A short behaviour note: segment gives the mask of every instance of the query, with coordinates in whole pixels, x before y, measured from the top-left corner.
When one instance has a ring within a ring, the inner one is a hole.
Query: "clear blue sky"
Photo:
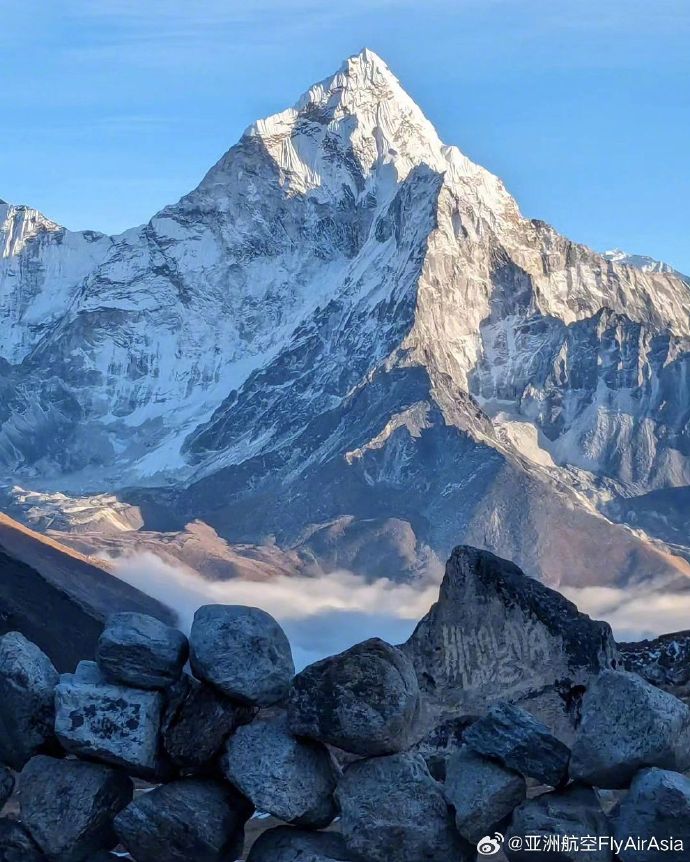
[[[33,205],[68,227],[118,231],[147,220],[156,210],[190,190],[252,120],[291,105],[303,90],[334,71],[345,57],[366,46],[381,54],[440,131],[441,137],[501,176],[529,216],[543,218],[574,239],[600,249],[616,246],[661,258],[690,274],[690,1],[679,0],[357,0],[0,0],[0,198]]]

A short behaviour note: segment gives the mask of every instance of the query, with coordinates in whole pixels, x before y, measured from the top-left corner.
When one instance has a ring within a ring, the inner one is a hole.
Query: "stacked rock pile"
[[[197,610],[189,638],[153,618],[131,613],[113,615],[100,638],[95,662],[82,660],[73,674],[58,675],[47,656],[17,632],[0,637],[0,800],[16,799],[15,812],[0,818],[0,860],[7,862],[107,862],[116,846],[138,862],[232,862],[243,857],[244,826],[255,811],[269,813],[287,825],[265,831],[249,851],[248,862],[457,862],[477,859],[477,843],[499,831],[506,838],[505,853],[511,862],[537,859],[527,840],[521,848],[509,839],[667,837],[684,842],[685,850],[657,855],[622,849],[621,862],[690,859],[690,780],[681,774],[690,767],[690,707],[627,670],[603,670],[586,691],[574,743],[569,748],[524,708],[499,701],[477,718],[450,717],[453,733],[444,732],[443,762],[422,756],[423,702],[412,662],[401,650],[375,638],[316,663],[296,675],[287,638],[274,618],[256,608],[212,605]],[[543,844],[538,859],[612,862],[613,850],[605,841],[584,852],[576,843]],[[623,791],[616,806],[605,813],[600,789]]]

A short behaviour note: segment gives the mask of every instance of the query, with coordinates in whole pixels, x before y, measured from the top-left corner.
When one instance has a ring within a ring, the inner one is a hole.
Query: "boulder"
[[[80,682],[72,675],[64,674],[55,690],[55,733],[66,751],[88,758],[123,767],[132,774],[144,778],[154,778],[160,775],[163,767],[159,754],[159,733],[164,699],[159,692],[139,690],[107,683]]]
[[[493,705],[488,713],[469,727],[465,734],[465,742],[474,750],[488,757],[496,759],[506,767],[547,785],[558,786],[567,781],[570,752],[567,746],[554,737],[545,726],[522,708],[506,703],[498,703]]]
[[[35,753],[50,748],[54,741],[54,689],[59,679],[58,674],[50,660],[39,648],[17,632],[10,632],[0,638],[0,762],[19,771]]]
[[[225,741],[238,727],[250,721],[255,716],[255,709],[235,703],[214,689],[184,673],[180,680],[167,690],[167,703],[162,722],[162,737],[164,749],[170,760],[178,769],[187,774],[197,773],[211,768]]]
[[[341,810],[341,827],[347,849],[355,858],[375,862],[410,862],[415,859],[430,862],[469,862],[474,859],[475,849],[466,844],[456,831],[453,817],[439,784],[431,777],[421,756],[417,754],[397,754],[355,762],[347,768],[337,787],[336,798]]]
[[[22,824],[11,818],[0,818],[0,862],[46,862],[45,857]]]
[[[590,788],[575,784],[561,790],[545,793],[520,805],[515,811],[505,838],[503,849],[510,862],[605,862],[611,862],[613,855],[610,847],[612,830],[594,791]],[[599,848],[598,838],[606,839]],[[520,843],[519,847],[512,843],[516,840]]]
[[[6,767],[0,767],[0,811],[12,795],[15,784],[14,774]]]
[[[356,645],[342,653],[311,664],[295,677],[290,692],[288,711],[290,728],[295,735],[309,737],[358,755],[369,756],[395,753],[409,747],[419,737],[420,693],[414,669],[403,652],[379,639],[372,639]]]
[[[284,821],[312,828],[320,828],[329,824],[335,816],[336,808],[333,796],[336,785],[336,775],[333,763],[327,749],[319,743],[308,740],[298,740],[290,733],[284,716],[261,718],[239,729],[228,741],[221,762],[221,768],[226,778],[251,801],[257,810],[267,812]]]
[[[313,832],[285,826],[272,829],[262,833],[254,844],[247,858],[247,862],[349,862],[352,858],[347,853],[344,840],[340,834],[333,832]]]
[[[605,671],[594,681],[584,697],[581,723],[573,746],[570,765],[570,775],[576,780],[602,788],[625,788],[640,768],[653,766],[682,772],[690,766],[690,708],[676,697],[653,686],[635,674],[624,671]]]
[[[614,836],[621,844],[618,855],[621,862],[656,862],[661,859],[671,862],[686,862],[690,855],[690,779],[678,773],[656,768],[649,768],[640,771],[633,780],[630,788],[614,817]],[[653,839],[659,841],[672,838],[678,843],[666,851],[651,843]],[[631,835],[650,843],[645,849],[627,846]]]
[[[78,663],[73,675],[73,681],[78,682],[92,684],[106,683],[107,681],[96,662],[88,660],[83,660]],[[64,677],[68,678],[71,676],[67,673]]]
[[[140,796],[116,816],[115,828],[120,841],[138,862],[226,862],[237,859],[241,855],[244,838],[244,824],[251,813],[251,806],[231,788],[219,782],[207,779],[187,778],[160,786]]]
[[[114,847],[117,841],[113,828],[113,818],[132,800],[133,788],[132,780],[118,770],[97,764],[71,760],[60,760],[39,754],[28,762],[20,777],[21,818],[32,837],[47,857],[62,862],[80,862],[99,850]]]
[[[194,675],[212,685],[230,698],[249,705],[268,706],[283,700],[287,694],[294,671],[291,649],[286,635],[275,619],[260,609],[242,606],[208,605],[198,609],[195,614],[190,636],[190,661]]]
[[[141,613],[123,612],[111,615],[98,641],[96,657],[99,666],[108,681],[145,689],[160,689],[168,687],[179,678],[188,655],[188,646],[186,637],[176,629],[166,625],[155,618]]]
[[[447,799],[454,809],[456,826],[461,836],[475,846],[481,838],[502,828],[503,822],[526,797],[526,783],[522,775],[506,768],[473,751],[466,746],[448,759],[444,789]]]
[[[482,713],[496,700],[519,703],[542,720],[559,737],[568,740],[577,722],[577,691],[603,668],[611,667],[616,659],[616,647],[608,624],[591,620],[562,595],[525,575],[517,566],[488,552],[462,545],[454,550],[448,561],[438,600],[403,647],[413,662],[426,700],[435,715]]]

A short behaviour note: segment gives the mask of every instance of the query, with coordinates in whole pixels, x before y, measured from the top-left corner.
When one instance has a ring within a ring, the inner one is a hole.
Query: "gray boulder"
[[[62,675],[66,678],[72,677],[75,682],[91,684],[97,684],[106,683],[107,681],[98,665],[95,661],[83,660],[78,663],[73,675],[68,674]]]
[[[497,831],[503,822],[526,797],[526,781],[521,775],[486,758],[465,746],[447,760],[445,791],[446,797],[454,809],[456,826],[461,835],[472,844],[476,844],[484,836]]]
[[[355,858],[375,862],[410,862],[417,859],[426,862],[468,862],[474,858],[475,849],[466,844],[456,831],[454,821],[441,787],[430,775],[421,755],[397,754],[355,762],[347,768],[337,787],[336,798],[341,810],[341,826],[347,849]]]
[[[48,859],[64,862],[81,862],[98,850],[112,848],[117,842],[113,827],[114,816],[132,800],[133,782],[123,773],[112,768],[76,760],[60,760],[40,755],[28,762],[21,775],[20,786],[21,818],[31,835]]]
[[[397,649],[378,639],[371,639],[355,646],[338,655],[313,663],[294,678],[290,693],[288,711],[290,728],[295,735],[309,737],[358,755],[367,756],[396,753],[410,746],[419,734],[420,694],[414,669],[408,659]]]
[[[544,725],[523,709],[507,703],[496,703],[488,713],[468,728],[464,737],[466,743],[474,750],[488,757],[494,758],[508,768],[548,785],[558,786],[567,780],[570,752],[567,746],[554,737]]]
[[[592,683],[583,700],[581,723],[573,746],[569,773],[576,780],[602,788],[625,788],[640,768],[653,766],[682,772],[690,766],[690,708],[676,697],[653,686],[635,674],[623,671],[606,671]]]
[[[260,609],[245,606],[207,605],[198,609],[195,614],[190,636],[190,661],[194,674],[212,685],[229,697],[245,704],[267,706],[279,702],[286,697],[295,670],[290,645],[284,632],[275,619]]]
[[[0,763],[6,764],[19,771],[34,754],[51,746],[54,742],[54,688],[58,681],[58,674],[50,660],[39,648],[17,632],[10,632],[0,638]]]
[[[568,738],[577,721],[577,710],[571,694],[602,669],[613,666],[617,653],[610,627],[604,622],[593,621],[562,595],[527,576],[515,565],[488,552],[467,546],[456,547],[448,561],[438,601],[421,621],[403,648],[413,661],[427,702],[440,716],[452,710],[456,714],[481,713],[495,701],[521,702],[559,737]]]
[[[46,862],[45,857],[22,824],[10,818],[0,818],[0,862]]]
[[[167,690],[167,702],[162,723],[162,739],[165,752],[176,767],[187,774],[194,774],[211,768],[225,741],[238,727],[249,722],[255,715],[255,708],[237,704],[207,685],[184,673],[180,680]]]
[[[160,786],[140,796],[115,818],[115,828],[120,841],[138,862],[226,862],[237,859],[241,855],[244,838],[244,825],[252,810],[250,805],[231,788],[217,781],[195,778],[188,778]]]
[[[165,689],[179,678],[188,655],[188,646],[186,637],[176,629],[166,625],[155,618],[141,613],[121,612],[111,616],[97,643],[96,656],[99,667],[109,681],[145,689]]]
[[[612,830],[593,789],[574,784],[562,790],[545,793],[520,805],[515,811],[505,838],[503,849],[510,862],[574,862],[611,862],[613,855],[610,846]],[[601,849],[597,841],[600,837],[606,839]],[[511,839],[520,841],[520,848],[513,846]],[[527,836],[536,836],[531,842]]]
[[[343,837],[336,832],[315,832],[284,826],[272,829],[262,833],[254,844],[247,858],[247,862],[349,862],[353,858],[348,855]]]
[[[84,757],[123,767],[132,774],[145,778],[154,778],[160,775],[163,767],[159,754],[159,734],[163,705],[162,694],[154,691],[145,691],[103,683],[79,682],[73,675],[65,674],[55,689],[55,732],[63,747],[68,751]]]
[[[690,856],[690,779],[678,773],[656,768],[649,768],[641,771],[636,775],[614,818],[614,836],[622,845],[618,852],[621,862],[655,862],[662,859],[671,862],[686,862]],[[648,841],[674,838],[677,843],[674,848],[663,850],[651,844],[644,850],[626,846],[631,835]]]
[[[15,780],[12,771],[5,767],[0,767],[0,811],[12,795],[15,784]]]
[[[273,718],[261,718],[239,729],[228,741],[220,764],[225,777],[247,797],[258,810],[270,813],[281,820],[303,826],[318,828],[328,825],[337,813],[333,795],[336,785],[336,776],[333,763],[327,749],[320,744],[309,740],[299,741],[289,732],[285,716]]]

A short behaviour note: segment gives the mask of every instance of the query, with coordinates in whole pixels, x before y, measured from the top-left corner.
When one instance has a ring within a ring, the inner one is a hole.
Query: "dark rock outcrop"
[[[653,766],[682,772],[690,766],[690,708],[676,697],[653,686],[635,674],[623,671],[606,671],[594,680],[583,701],[582,719],[572,750],[569,773],[576,780],[603,788],[625,788],[640,768]]]
[[[12,795],[15,785],[15,779],[11,770],[6,767],[0,766],[0,809],[1,811],[7,801]]]
[[[611,862],[613,853],[605,841],[600,848],[598,838],[610,839],[612,830],[593,789],[574,784],[562,790],[546,793],[525,802],[516,809],[507,832],[504,850],[510,862],[534,862],[535,858],[542,862]],[[511,847],[512,838],[520,839],[521,847]],[[589,845],[581,841],[585,838],[589,840]],[[531,842],[529,836],[535,836]]]
[[[542,783],[556,787],[567,781],[570,750],[549,732],[548,728],[523,709],[507,703],[496,703],[486,715],[470,726],[465,734],[465,742],[477,752],[500,761],[504,766]]]
[[[351,862],[352,857],[348,855],[343,838],[340,834],[332,832],[312,832],[289,827],[277,827],[263,833],[254,844],[247,858],[247,862]]]
[[[167,688],[179,678],[188,655],[187,639],[181,632],[148,615],[128,612],[121,612],[111,616],[99,639],[96,651],[96,657],[99,667],[109,681],[145,689],[158,689]]]
[[[60,760],[41,755],[33,758],[22,771],[20,782],[21,815],[34,840],[48,858],[65,862],[81,862],[98,850],[112,848],[117,842],[113,827],[113,818],[132,800],[133,788],[132,780],[123,773],[109,767],[73,760]]]
[[[122,811],[115,819],[115,828],[120,841],[138,862],[225,862],[238,858],[241,853],[244,839],[244,826],[252,807],[225,784],[207,779],[189,778],[162,785],[139,797]]]
[[[619,643],[618,647],[622,664],[625,669],[637,673],[649,682],[679,696],[690,696],[690,630],[662,635],[657,638],[637,642]]]
[[[187,674],[183,674],[179,681],[167,690],[167,702],[161,726],[163,747],[171,762],[184,773],[191,774],[210,769],[224,742],[238,727],[251,721],[255,713],[254,708],[235,703],[208,685]]]
[[[477,720],[478,716],[462,715],[446,719],[433,727],[419,742],[412,746],[411,750],[422,755],[432,776],[439,781],[445,780],[447,763],[450,757],[459,751],[463,745],[464,736],[468,728]]]
[[[661,859],[671,862],[685,862],[690,856],[690,779],[678,773],[650,767],[641,771],[636,775],[614,818],[614,836],[623,845],[618,852],[621,862],[657,862]],[[652,839],[659,841],[672,838],[681,843],[675,845],[676,849],[663,850],[651,844]],[[638,838],[651,843],[645,850],[626,846],[630,837]]]
[[[54,704],[53,691],[59,677],[50,659],[35,645],[18,632],[9,632],[0,639],[0,761],[18,771],[36,753],[49,747],[54,738]]]
[[[410,746],[419,734],[420,694],[414,668],[402,652],[379,639],[370,639],[343,652],[310,665],[295,677],[290,692],[288,712],[290,728],[296,735],[309,737],[361,756],[383,755],[398,752]]]
[[[616,650],[609,624],[591,620],[560,594],[524,574],[517,566],[488,552],[461,545],[454,550],[448,561],[438,600],[403,647],[414,663],[422,690],[437,714],[483,712],[490,703],[502,700],[520,703],[543,720],[551,730],[566,739],[576,724],[576,692],[602,669],[613,666],[616,660]]]
[[[238,730],[228,741],[221,765],[224,776],[261,811],[267,812],[284,821],[305,827],[320,828],[327,826],[337,814],[333,795],[336,785],[336,775],[333,763],[327,749],[319,743],[309,740],[299,741],[289,732],[285,716],[273,718],[259,718]]]
[[[526,797],[526,781],[521,775],[473,751],[466,746],[449,758],[444,786],[446,797],[454,809],[456,826],[461,836],[472,844],[476,844],[484,836],[502,828],[503,822]]]
[[[260,609],[241,606],[207,605],[196,610],[190,636],[190,663],[196,676],[212,685],[229,697],[248,705],[269,706],[285,698],[294,672],[294,666],[290,645],[283,630],[273,617]]]
[[[45,862],[45,857],[22,824],[15,820],[3,816],[0,820],[0,862]]]
[[[440,785],[431,777],[421,755],[397,754],[360,761],[348,767],[338,785],[336,795],[341,811],[341,826],[346,845],[355,858],[375,862],[407,862],[418,859],[427,862],[469,862],[474,859],[475,849],[466,844],[456,830],[453,817]]]
[[[164,699],[160,692],[141,690],[99,682],[82,682],[73,675],[64,674],[55,689],[55,732],[65,750],[83,757],[95,759],[124,768],[134,775],[146,778],[155,778],[160,774],[162,767],[159,749],[159,733]]]

